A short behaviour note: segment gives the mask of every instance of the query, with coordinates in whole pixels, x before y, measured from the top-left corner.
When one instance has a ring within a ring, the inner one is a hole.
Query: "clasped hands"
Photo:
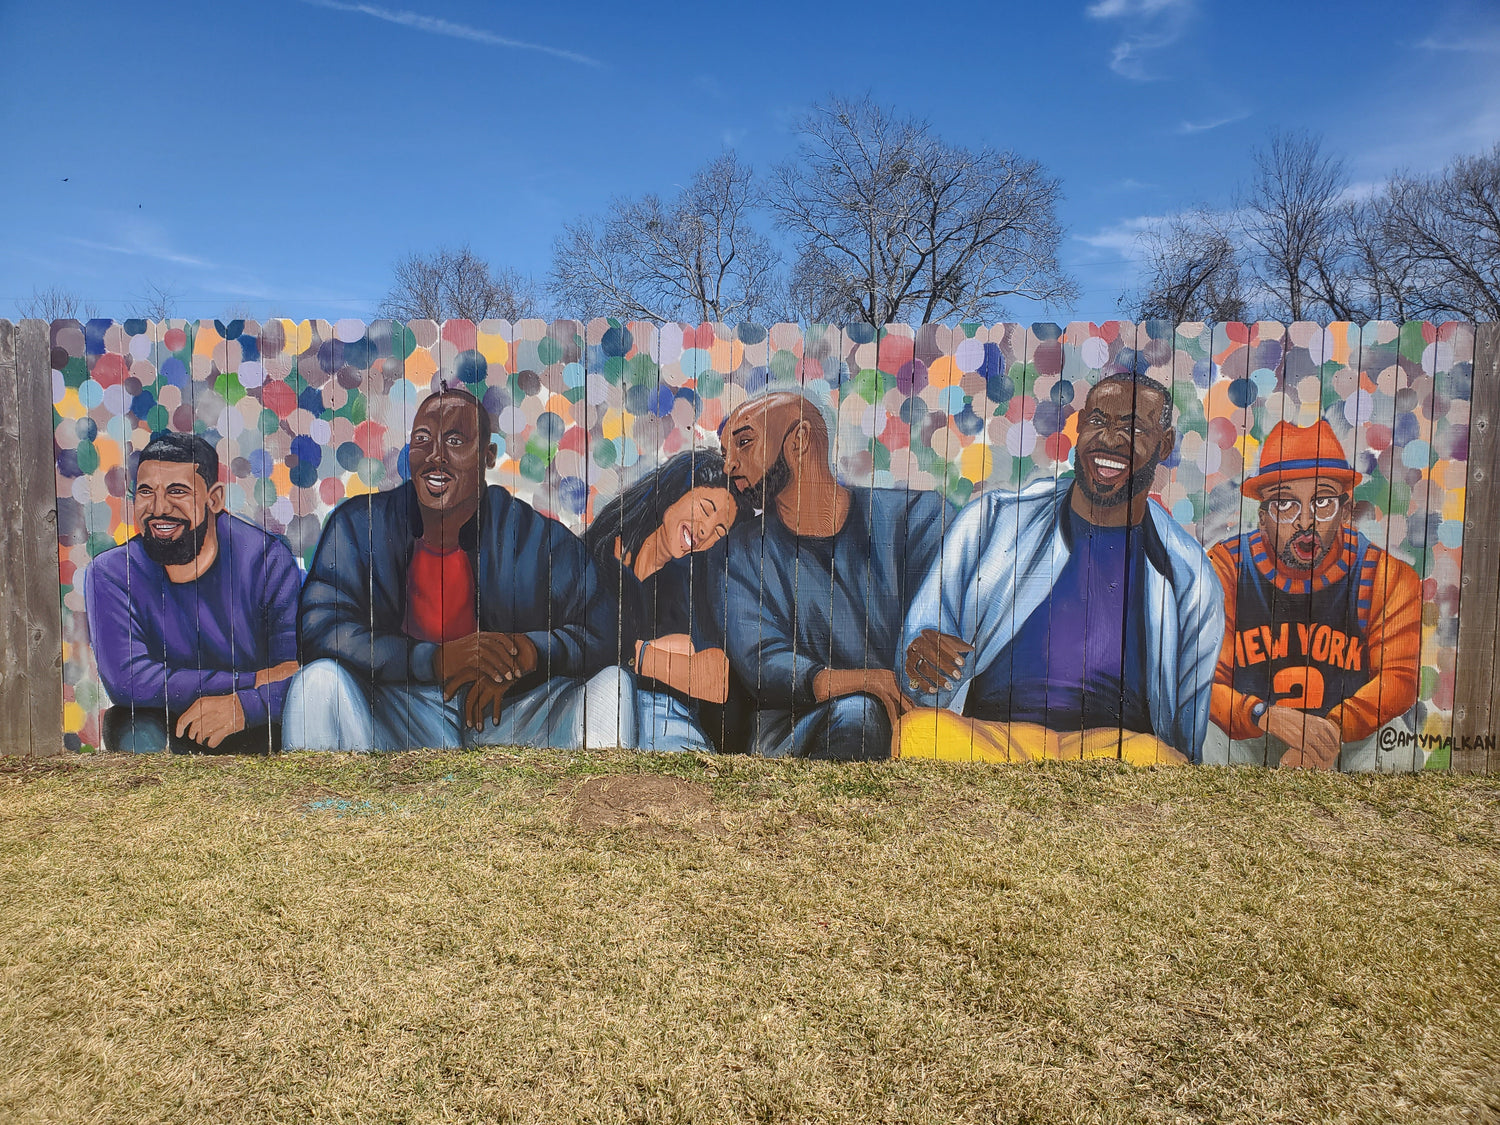
[[[434,665],[446,701],[451,701],[467,687],[462,704],[464,725],[475,730],[483,729],[487,721],[499,722],[505,694],[520,679],[538,667],[539,655],[535,644],[523,634],[477,632],[440,645]]]

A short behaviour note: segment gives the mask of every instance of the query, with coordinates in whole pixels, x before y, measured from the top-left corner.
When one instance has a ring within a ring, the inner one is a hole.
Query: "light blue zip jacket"
[[[1035,609],[1043,602],[1072,551],[1060,512],[1068,502],[1073,476],[1037,482],[1018,492],[988,491],[970,503],[947,528],[941,555],[924,580],[906,617],[896,670],[907,694],[923,706],[938,706],[961,713],[972,679],[1002,652]],[[1154,733],[1198,764],[1209,723],[1211,686],[1224,634],[1224,602],[1221,588],[1203,547],[1153,501],[1147,505],[1145,551],[1149,712]],[[932,696],[918,692],[905,676],[905,650],[924,629],[935,629],[973,644],[975,648],[951,688]]]

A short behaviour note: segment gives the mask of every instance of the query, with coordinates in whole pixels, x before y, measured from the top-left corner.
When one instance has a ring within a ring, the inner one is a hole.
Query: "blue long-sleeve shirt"
[[[850,505],[844,525],[831,537],[794,536],[774,514],[738,522],[729,538],[727,641],[731,665],[762,708],[787,709],[814,704],[813,679],[821,669],[894,669],[906,607],[941,551],[943,527],[955,517],[956,509],[935,492],[849,487]]]
[[[538,649],[538,668],[511,688],[512,697],[551,676],[584,676],[615,662],[614,639],[618,596],[601,581],[584,543],[559,522],[541,514],[493,484],[482,491],[479,512],[460,531],[460,544],[472,558],[479,631],[525,634]],[[413,484],[408,482],[391,491],[352,498],[337,506],[325,523],[302,596],[299,626],[303,662],[328,657],[374,682],[435,682],[436,644],[415,639],[404,631],[410,562],[423,524]]]
[[[90,638],[104,686],[113,704],[167,709],[179,714],[200,697],[238,694],[248,728],[279,720],[289,679],[256,689],[255,672],[297,657],[296,620],[300,575],[292,554],[282,541],[238,517],[223,513],[216,517],[218,556],[206,572],[190,583],[172,583],[163,567],[147,557],[138,537],[98,555],[84,573],[84,594]]]

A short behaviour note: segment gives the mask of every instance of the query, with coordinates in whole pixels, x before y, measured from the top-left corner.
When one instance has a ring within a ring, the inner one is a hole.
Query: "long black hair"
[[[661,527],[665,511],[695,487],[723,488],[731,493],[720,452],[704,449],[679,453],[633,484],[598,511],[584,534],[584,541],[595,557],[604,562],[615,561],[615,540],[620,542],[620,560],[628,564],[636,555],[644,542]]]

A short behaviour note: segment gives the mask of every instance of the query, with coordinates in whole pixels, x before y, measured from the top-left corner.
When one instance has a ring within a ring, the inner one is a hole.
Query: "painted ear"
[[[225,489],[223,483],[216,483],[207,490],[208,509],[216,514],[222,513],[226,508]]]
[[[1176,446],[1177,438],[1177,433],[1174,427],[1167,429],[1162,438],[1160,446],[1161,455],[1160,459],[1164,461],[1170,457]]]

